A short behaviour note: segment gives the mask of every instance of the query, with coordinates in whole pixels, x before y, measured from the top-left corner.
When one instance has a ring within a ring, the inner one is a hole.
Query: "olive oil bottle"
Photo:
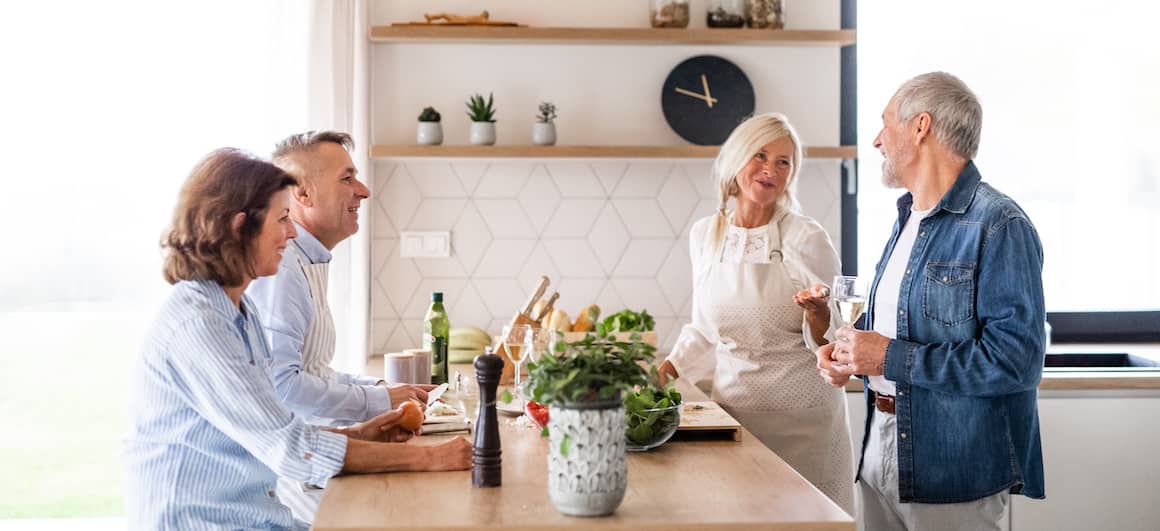
[[[437,385],[449,382],[448,376],[449,320],[443,305],[443,292],[433,292],[431,304],[424,320],[423,341],[423,349],[431,351],[431,383]]]

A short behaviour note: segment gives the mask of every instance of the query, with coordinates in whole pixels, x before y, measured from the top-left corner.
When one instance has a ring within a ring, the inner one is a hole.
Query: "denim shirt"
[[[901,283],[896,338],[889,342],[885,359],[885,377],[897,382],[896,408],[899,491],[902,502],[955,503],[977,499],[1006,490],[1033,498],[1044,498],[1043,462],[1037,411],[1037,389],[1041,379],[1045,352],[1045,311],[1042,278],[1043,253],[1037,232],[1018,204],[982,181],[974,162],[969,162],[929,216],[923,219]],[[872,316],[879,280],[910,213],[913,198],[909,192],[897,201],[899,216],[877,268],[867,316]],[[872,396],[866,387],[867,412],[863,448],[868,437],[874,410]]]

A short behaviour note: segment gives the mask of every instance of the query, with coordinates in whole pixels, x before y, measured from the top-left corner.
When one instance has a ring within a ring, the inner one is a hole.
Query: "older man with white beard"
[[[1033,224],[1015,202],[983,181],[973,161],[979,145],[982,111],[976,97],[961,79],[936,71],[905,81],[884,109],[882,129],[874,143],[884,156],[883,181],[888,187],[908,190],[897,202],[898,219],[876,269],[865,332],[845,327],[836,332],[837,341],[817,350],[819,372],[826,381],[840,387],[854,374],[862,376],[866,391],[867,414],[858,477],[860,506],[859,530],[999,529],[1012,493],[1044,498],[1043,463],[1037,412],[1037,393],[1045,353],[1042,245]]]

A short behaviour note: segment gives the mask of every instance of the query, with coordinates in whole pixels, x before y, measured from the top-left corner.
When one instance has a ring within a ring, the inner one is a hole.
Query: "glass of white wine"
[[[835,276],[831,288],[831,297],[837,308],[838,314],[843,322],[844,326],[852,327],[862,315],[866,308],[868,299],[868,284],[865,279],[855,276]],[[844,364],[834,363],[835,366],[844,366]]]
[[[835,303],[845,326],[852,327],[865,311],[868,298],[868,287],[865,280],[856,276],[834,276],[831,292],[831,296]]]
[[[530,325],[510,325],[503,327],[502,336],[504,346],[509,358],[515,364],[514,373],[514,380],[515,396],[521,411],[523,406],[521,396],[521,370],[522,364],[528,357],[534,348],[534,331]]]

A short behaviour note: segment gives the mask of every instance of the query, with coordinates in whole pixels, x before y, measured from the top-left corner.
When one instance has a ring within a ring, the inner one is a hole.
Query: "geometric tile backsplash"
[[[708,159],[391,159],[374,161],[371,207],[371,268],[372,352],[380,354],[417,346],[431,291],[442,291],[452,325],[475,325],[494,333],[513,316],[541,275],[548,275],[560,297],[556,305],[573,317],[587,304],[597,303],[605,314],[627,308],[648,310],[656,319],[661,354],[667,353],[690,314],[691,268],[688,253],[688,232],[694,221],[715,211],[716,203]],[[835,159],[807,159],[798,178],[797,194],[805,214],[819,221],[840,250],[840,162]],[[450,258],[400,258],[399,231],[451,231],[452,249]]]

